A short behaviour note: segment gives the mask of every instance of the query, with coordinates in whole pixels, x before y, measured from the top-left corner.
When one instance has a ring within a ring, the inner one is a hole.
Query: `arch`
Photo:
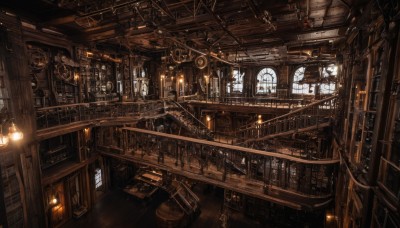
[[[301,83],[304,78],[305,69],[307,69],[303,66],[301,66],[296,69],[293,75],[292,92],[292,94],[301,94],[312,95],[313,93],[313,89],[314,85],[312,84]]]
[[[268,67],[261,69],[257,75],[257,80],[256,93],[259,94],[267,94],[276,93],[277,81],[277,76],[275,70],[269,67]]]
[[[336,82],[338,69],[337,65],[333,64],[330,64],[325,67],[323,67],[322,74],[322,82],[320,85],[320,93],[323,94],[332,94],[335,92],[336,88]]]
[[[304,75],[306,67],[302,66],[297,68],[293,75],[292,94],[315,95],[315,89],[319,89],[318,94],[333,94],[336,89],[336,80],[338,67],[334,64],[330,64],[324,67],[320,67],[320,76],[318,82],[312,83],[303,83],[304,79]]]

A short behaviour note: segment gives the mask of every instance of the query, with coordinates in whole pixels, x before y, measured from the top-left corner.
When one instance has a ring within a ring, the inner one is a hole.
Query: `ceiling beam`
[[[197,53],[201,55],[209,56],[219,61],[230,65],[237,66],[238,66],[238,64],[221,58],[217,56],[198,50],[183,43],[175,38],[171,37],[167,38],[171,40],[180,46]]]

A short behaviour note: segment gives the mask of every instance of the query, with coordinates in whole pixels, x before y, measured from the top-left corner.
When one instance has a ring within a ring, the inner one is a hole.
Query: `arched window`
[[[243,89],[243,83],[244,73],[241,74],[238,69],[234,69],[233,72],[233,82],[228,82],[227,85],[227,93],[242,93]]]
[[[319,84],[319,94],[333,94],[336,89],[337,65],[331,64],[325,67],[320,68],[320,77],[318,83],[304,83],[304,75],[306,68],[304,67],[300,67],[295,71],[293,80],[292,89],[292,94],[297,94],[314,95],[315,93],[316,85]]]
[[[301,94],[312,95],[313,93],[313,87],[316,85],[312,84],[302,83],[303,79],[304,79],[305,67],[300,67],[295,71],[294,75],[292,87],[292,94]]]
[[[320,84],[320,93],[323,94],[333,94],[336,89],[336,84],[337,72],[338,68],[336,65],[332,64],[329,65],[323,68],[322,75],[322,82],[324,82]]]
[[[265,94],[276,93],[277,79],[276,72],[271,68],[263,68],[257,75],[257,82],[256,93],[259,94]]]

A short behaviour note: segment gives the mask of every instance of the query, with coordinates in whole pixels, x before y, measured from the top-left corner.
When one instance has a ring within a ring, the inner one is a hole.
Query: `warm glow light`
[[[3,147],[7,146],[9,141],[9,137],[6,135],[2,135],[4,134],[0,133],[0,148]]]
[[[326,221],[329,222],[335,219],[335,216],[331,214],[326,214]]]
[[[211,121],[211,117],[207,115],[206,119],[208,122]]]
[[[18,141],[22,139],[23,138],[23,134],[16,126],[12,121],[11,126],[9,129],[9,135],[8,133],[9,138],[13,141]]]
[[[76,73],[74,75],[74,80],[77,81],[79,80],[79,75],[80,74]]]
[[[53,197],[52,201],[51,199],[51,204],[55,205],[59,202],[58,201],[56,197]]]
[[[161,79],[162,81],[165,77],[165,75],[163,74],[161,74]]]
[[[182,78],[178,80],[180,81],[178,82],[183,83],[183,79]]]
[[[93,57],[93,53],[88,51],[86,53],[86,57],[88,58],[92,58]]]

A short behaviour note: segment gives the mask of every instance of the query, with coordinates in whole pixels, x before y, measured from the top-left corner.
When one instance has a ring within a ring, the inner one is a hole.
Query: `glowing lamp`
[[[18,141],[22,139],[23,139],[23,133],[18,129],[16,125],[12,122],[10,127],[9,130],[8,137],[13,141]]]

